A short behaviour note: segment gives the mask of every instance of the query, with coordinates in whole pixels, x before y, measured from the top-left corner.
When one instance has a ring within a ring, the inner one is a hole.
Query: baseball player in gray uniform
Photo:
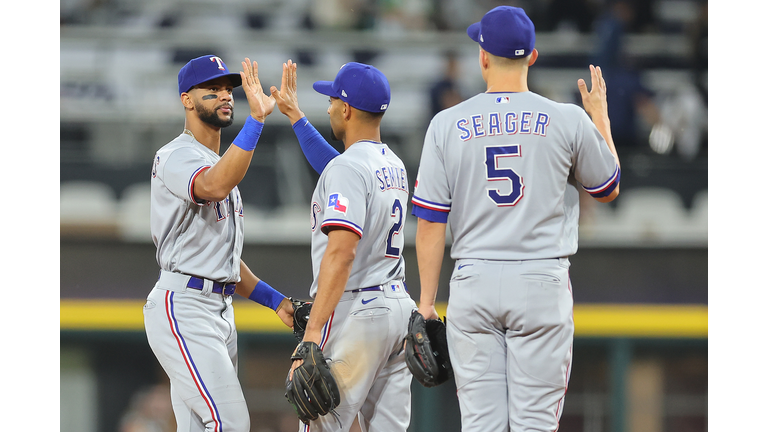
[[[156,152],[151,175],[151,234],[157,249],[156,258],[161,270],[158,281],[149,294],[144,308],[145,328],[150,346],[170,380],[172,402],[178,431],[247,432],[250,428],[250,418],[237,374],[237,336],[231,295],[236,293],[273,309],[287,326],[292,327],[293,308],[289,299],[255,276],[240,258],[243,244],[243,205],[237,185],[246,174],[266,116],[274,110],[275,100],[263,93],[258,77],[257,63],[246,58],[241,73],[230,73],[220,57],[208,55],[191,60],[179,71],[178,82],[181,102],[185,110],[185,130],[177,137]],[[242,85],[247,97],[251,112],[243,128],[223,156],[219,157],[221,128],[229,126],[233,120],[232,88]]]
[[[570,373],[574,327],[568,257],[577,251],[579,185],[600,202],[612,201],[619,193],[620,165],[611,136],[605,96],[605,83],[599,68],[591,67],[592,91],[582,79],[578,83],[586,111],[573,104],[556,103],[528,90],[527,73],[538,57],[533,24],[521,8],[502,6],[491,10],[466,31],[479,45],[479,65],[488,90],[439,113],[431,120],[425,139],[412,203],[417,222],[416,246],[421,284],[419,311],[425,318],[436,318],[435,301],[445,245],[446,225],[450,226],[453,241],[450,253],[455,262],[451,278],[447,317],[447,336],[461,410],[462,431],[556,431],[558,427]]]
[[[405,165],[380,138],[380,121],[390,102],[390,89],[386,77],[375,67],[358,63],[348,63],[342,66],[333,82],[320,80],[312,85],[316,91],[331,98],[328,110],[333,136],[344,143],[345,150],[341,155],[328,144],[306,118],[299,108],[296,95],[296,65],[289,61],[284,67],[281,89],[271,88],[279,108],[289,119],[307,159],[320,174],[311,202],[311,245],[314,279],[309,293],[314,301],[303,341],[317,343],[326,358],[332,359],[331,370],[340,388],[341,402],[333,414],[300,426],[303,431],[348,431],[356,416],[363,431],[405,432],[410,421],[410,385],[412,376],[404,360],[403,342],[410,313],[417,308],[404,286],[405,264],[402,254],[406,204],[410,196]],[[302,362],[296,359],[290,373]]]

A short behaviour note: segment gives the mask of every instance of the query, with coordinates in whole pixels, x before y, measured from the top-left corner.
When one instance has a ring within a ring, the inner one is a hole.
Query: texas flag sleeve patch
[[[332,209],[345,215],[346,215],[347,209],[349,203],[348,199],[344,197],[339,193],[331,193],[329,197],[327,208]]]

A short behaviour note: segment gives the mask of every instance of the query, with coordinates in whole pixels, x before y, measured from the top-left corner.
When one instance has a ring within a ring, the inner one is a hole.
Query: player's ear
[[[529,67],[533,65],[537,59],[538,57],[538,53],[537,49],[534,48],[530,56],[528,64]]]
[[[352,108],[347,102],[343,102],[343,108],[342,113],[344,120],[350,120],[352,113]]]
[[[190,95],[186,92],[183,92],[180,97],[182,104],[185,108],[186,109],[190,110],[194,109],[194,103],[193,103]]]
[[[490,59],[487,52],[484,49],[480,48],[479,51],[479,61],[481,68],[481,70],[487,70],[490,64]]]

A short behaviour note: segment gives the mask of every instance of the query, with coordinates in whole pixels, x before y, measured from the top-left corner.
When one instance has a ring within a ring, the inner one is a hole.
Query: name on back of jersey
[[[375,171],[375,175],[379,183],[379,190],[384,191],[391,189],[396,189],[408,192],[408,187],[407,174],[404,168],[393,166],[383,167]]]
[[[544,112],[524,111],[510,111],[505,113],[497,112],[493,112],[485,114],[477,114],[467,117],[458,119],[455,124],[461,140],[466,141],[475,138],[480,138],[490,136],[511,135],[518,134],[530,134],[542,136],[546,136],[547,131],[550,121],[550,115]]]

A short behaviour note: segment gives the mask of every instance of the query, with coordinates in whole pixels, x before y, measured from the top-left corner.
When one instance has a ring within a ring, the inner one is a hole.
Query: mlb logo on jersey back
[[[510,103],[510,98],[505,96],[501,97],[497,97],[495,102],[497,103],[495,104],[505,104]]]
[[[343,214],[346,214],[347,208],[349,202],[347,198],[343,197],[341,193],[334,193],[329,196],[328,204],[327,208],[330,208]]]

